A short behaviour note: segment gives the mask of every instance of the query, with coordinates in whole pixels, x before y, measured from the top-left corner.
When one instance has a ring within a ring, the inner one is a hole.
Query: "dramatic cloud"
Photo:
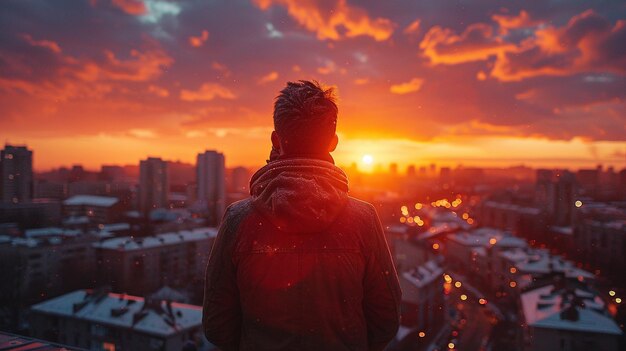
[[[435,26],[428,31],[420,44],[423,54],[434,64],[446,64],[451,65],[477,61],[484,61],[494,57],[495,62],[490,73],[492,77],[504,81],[518,81],[528,78],[540,76],[562,76],[590,72],[611,72],[619,74],[626,74],[626,51],[623,44],[626,40],[626,20],[619,20],[614,24],[590,9],[571,18],[567,24],[561,27],[543,24],[532,20],[526,11],[521,11],[518,16],[493,15],[492,19],[497,23],[500,30],[499,34],[495,33],[491,24],[477,23],[469,25],[462,34],[458,35],[449,29]],[[533,27],[532,34],[518,43],[508,42],[505,35],[512,29],[527,28]],[[477,76],[480,80],[485,78],[485,72],[479,72]]]
[[[401,95],[419,91],[424,81],[423,79],[418,78],[414,78],[408,82],[403,83],[394,85],[393,84],[390,88],[390,92]]]
[[[337,0],[325,3],[326,9],[319,5],[322,2],[311,0],[252,0],[255,4],[264,10],[268,9],[271,5],[280,5],[286,7],[289,13],[297,22],[308,30],[316,33],[319,39],[327,39],[338,40],[346,37],[350,38],[360,36],[369,36],[378,41],[382,41],[388,39],[392,34],[394,30],[394,23],[388,19],[382,18],[371,19],[366,11],[358,7],[349,5],[347,0]],[[345,34],[343,34],[341,29],[345,29]]]
[[[481,23],[469,25],[464,32],[459,35],[455,34],[452,30],[435,26],[431,28],[425,35],[420,45],[424,55],[429,58],[431,63],[436,64],[456,64],[474,61],[480,61],[485,60],[492,56],[498,55],[508,50],[516,50],[516,45],[509,43],[494,35],[493,28],[489,25]]]
[[[548,26],[537,30],[534,36],[522,42],[517,50],[505,53],[497,59],[491,75],[501,80],[508,81],[516,81],[532,77],[547,75],[561,76],[587,72],[613,72],[619,74],[626,74],[626,52],[624,44],[626,40],[626,20],[618,20],[614,25],[609,21],[596,13],[591,9],[574,17],[563,27]]]
[[[142,15],[146,14],[147,10],[146,6],[142,0],[111,0],[112,4],[128,14],[135,15]]]
[[[83,59],[63,54],[59,45],[55,42],[47,40],[35,40],[29,33],[21,36],[30,47],[24,53],[11,55],[4,53],[0,56],[4,62],[3,71],[12,73],[0,78],[0,89],[7,91],[20,91],[37,98],[64,101],[71,98],[81,96],[99,96],[112,90],[112,84],[116,82],[143,82],[153,80],[162,74],[163,70],[172,64],[173,60],[156,45],[148,45],[145,50],[132,49],[126,58],[120,58],[110,50],[105,48],[97,58]],[[39,61],[44,61],[48,64],[44,67],[38,67]]]
[[[208,101],[212,100],[217,97],[224,99],[235,99],[235,94],[229,89],[219,84],[215,83],[205,83],[197,90],[187,90],[185,89],[180,92],[180,99],[184,101]]]
[[[539,24],[539,22],[531,20],[529,13],[525,10],[521,10],[518,15],[496,14],[491,16],[492,20],[498,24],[500,30],[500,34],[504,35],[508,34],[510,30],[518,29],[523,28],[527,28]]]

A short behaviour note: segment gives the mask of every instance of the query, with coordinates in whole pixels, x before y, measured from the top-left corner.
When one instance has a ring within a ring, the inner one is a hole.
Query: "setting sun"
[[[362,157],[362,162],[367,165],[372,165],[374,160],[372,156],[368,154],[367,154]]]

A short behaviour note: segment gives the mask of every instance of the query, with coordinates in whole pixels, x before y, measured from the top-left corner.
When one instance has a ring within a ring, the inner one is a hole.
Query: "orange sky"
[[[392,7],[376,1],[316,1],[262,0],[223,2],[171,2],[163,0],[108,0],[41,2],[26,0],[5,0],[0,5],[0,138],[10,144],[27,144],[35,153],[34,165],[37,171],[80,163],[92,170],[103,164],[136,164],[148,155],[194,163],[196,153],[210,148],[225,152],[228,165],[262,166],[268,154],[273,99],[288,80],[315,79],[338,88],[340,144],[334,156],[341,166],[360,161],[365,153],[374,156],[374,164],[426,164],[479,166],[594,167],[598,164],[626,168],[626,53],[621,48],[626,37],[626,7],[615,2],[596,5],[578,1],[549,4],[510,1],[505,8],[493,1],[481,0],[469,9],[455,1],[398,4]]]

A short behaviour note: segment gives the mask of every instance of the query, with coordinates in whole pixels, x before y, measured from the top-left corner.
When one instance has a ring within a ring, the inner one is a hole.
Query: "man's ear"
[[[281,149],[280,140],[278,135],[276,131],[272,131],[271,136],[272,147],[278,151],[282,150]]]
[[[328,151],[331,152],[335,151],[336,148],[338,144],[338,135],[336,134],[334,134],[330,142],[328,147]]]

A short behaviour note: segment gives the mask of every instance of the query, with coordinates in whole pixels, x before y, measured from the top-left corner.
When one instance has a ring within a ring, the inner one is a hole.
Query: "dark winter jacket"
[[[206,338],[223,350],[382,350],[395,335],[399,325],[400,290],[397,276],[377,213],[372,205],[348,196],[348,185],[346,175],[330,161],[306,158],[293,158],[272,161],[258,171],[251,179],[251,198],[234,203],[226,211],[210,256],[206,274],[203,321]]]

